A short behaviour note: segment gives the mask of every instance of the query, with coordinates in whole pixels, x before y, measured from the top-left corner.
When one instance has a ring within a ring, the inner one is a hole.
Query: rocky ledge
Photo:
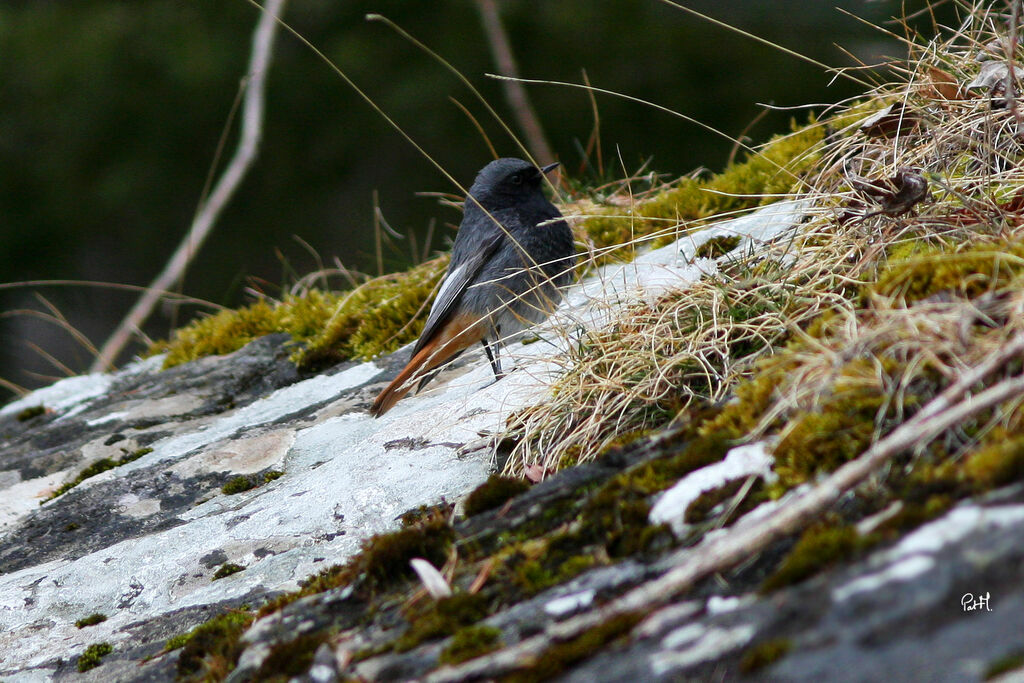
[[[5,681],[222,679],[385,680],[564,679],[586,681],[757,678],[776,680],[977,680],[1021,667],[1024,596],[1024,487],[1018,482],[964,498],[893,535],[880,532],[907,510],[898,505],[868,512],[847,488],[837,488],[826,506],[800,508],[804,517],[839,511],[857,527],[804,533],[807,524],[771,526],[822,489],[820,480],[759,503],[734,522],[747,490],[771,478],[771,441],[731,445],[712,457],[696,451],[693,430],[677,424],[609,449],[595,461],[562,470],[535,485],[489,477],[506,446],[494,440],[512,413],[545,400],[548,383],[582,330],[605,326],[617,310],[706,277],[727,259],[793,238],[808,204],[782,201],[738,220],[717,224],[625,264],[610,265],[573,287],[555,319],[534,333],[546,343],[509,343],[505,361],[516,368],[496,383],[480,353],[468,353],[423,394],[407,399],[379,421],[365,413],[372,396],[407,358],[408,349],[371,363],[343,363],[319,375],[301,375],[289,360],[287,337],[265,336],[230,356],[206,358],[164,371],[160,357],[139,361],[115,374],[69,378],[0,409],[0,675]],[[729,235],[731,252],[714,258],[695,256],[702,243]],[[709,502],[701,494],[728,487],[731,493]],[[698,498],[706,503],[704,515],[692,514]],[[414,574],[410,559],[427,560]]]

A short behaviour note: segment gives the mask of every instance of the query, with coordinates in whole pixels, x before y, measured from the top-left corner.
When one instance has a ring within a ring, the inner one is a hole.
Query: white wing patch
[[[441,305],[446,305],[447,301],[447,296],[450,296],[450,290],[459,279],[460,274],[465,268],[465,264],[463,264],[447,274],[440,287],[436,296],[435,300],[431,309],[431,313]]]

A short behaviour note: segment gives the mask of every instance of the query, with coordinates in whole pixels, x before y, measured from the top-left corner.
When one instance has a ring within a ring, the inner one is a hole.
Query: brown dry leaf
[[[956,100],[961,99],[960,88],[956,78],[948,72],[933,66],[928,68],[927,85],[925,89],[925,96],[934,99]]]

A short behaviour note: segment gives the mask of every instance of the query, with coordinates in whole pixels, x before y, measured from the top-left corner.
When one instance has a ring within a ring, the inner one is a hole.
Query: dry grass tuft
[[[585,335],[547,401],[511,417],[504,438],[516,444],[505,470],[516,474],[535,462],[549,471],[594,457],[611,445],[673,422],[688,422],[696,405],[723,404],[737,393],[761,398],[758,406],[744,399],[731,415],[729,405],[704,430],[730,425],[737,440],[769,434],[778,438],[778,469],[789,467],[790,483],[806,478],[819,464],[785,460],[786,440],[838,427],[821,421],[826,407],[864,417],[863,425],[850,427],[849,450],[864,449],[915,410],[965,367],[985,356],[1020,328],[1024,263],[1024,111],[1016,98],[1024,68],[1024,51],[1012,35],[1012,18],[981,4],[965,10],[961,25],[924,44],[908,44],[909,61],[893,68],[898,77],[818,120],[824,142],[798,159],[804,180],[795,193],[814,202],[807,222],[757,254],[720,256],[720,274],[625,311],[612,326]],[[984,430],[946,437],[946,446],[955,451],[982,438]],[[664,230],[687,232],[694,225],[680,219]],[[1005,422],[1012,406],[990,420]],[[818,159],[808,176],[807,158]]]

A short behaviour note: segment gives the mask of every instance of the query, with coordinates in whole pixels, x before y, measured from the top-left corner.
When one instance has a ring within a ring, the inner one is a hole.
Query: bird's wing
[[[413,356],[440,330],[468,286],[473,283],[477,275],[498,249],[505,237],[501,231],[490,236],[475,250],[454,267],[450,267],[443,280],[423,330],[412,352]]]

